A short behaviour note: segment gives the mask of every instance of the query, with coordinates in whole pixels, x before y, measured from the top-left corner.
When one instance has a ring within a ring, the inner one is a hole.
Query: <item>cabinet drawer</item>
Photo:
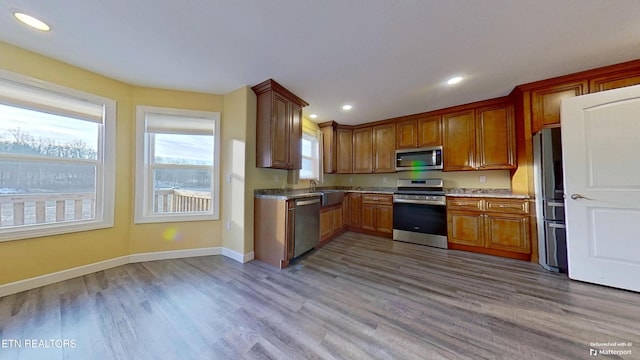
[[[460,210],[477,211],[481,211],[483,208],[482,203],[483,205],[483,199],[479,198],[447,198],[447,210]]]
[[[388,194],[370,194],[364,193],[366,194],[362,194],[362,202],[364,203],[385,204],[392,204],[393,202],[393,196]]]
[[[529,203],[527,200],[513,199],[485,199],[485,211],[490,212],[501,213],[518,214],[522,214],[526,215],[529,214]]]

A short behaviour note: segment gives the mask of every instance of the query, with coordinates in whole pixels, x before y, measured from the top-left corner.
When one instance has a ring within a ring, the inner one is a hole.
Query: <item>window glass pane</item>
[[[75,159],[83,159],[98,160],[98,140],[100,124],[92,122],[15,107],[0,104],[0,154],[14,154],[19,155],[57,157]]]
[[[0,159],[0,211],[2,215],[0,219],[0,227],[60,222],[65,221],[94,219],[96,202],[96,164],[72,164],[56,162],[46,162],[31,160],[23,160],[17,161]]]
[[[307,159],[303,158],[302,161],[302,168],[300,171],[300,178],[309,178],[313,177],[313,170],[312,168],[313,162],[311,159]]]
[[[155,168],[153,171],[154,187],[153,192],[153,205],[154,213],[183,212],[204,212],[211,211],[211,169],[197,169],[185,167],[178,168]]]
[[[161,164],[208,165],[213,165],[214,136],[175,134],[154,134],[155,142],[155,151],[154,162]]]
[[[302,156],[309,157],[313,156],[312,155],[312,142],[307,139],[303,138],[302,141]]]

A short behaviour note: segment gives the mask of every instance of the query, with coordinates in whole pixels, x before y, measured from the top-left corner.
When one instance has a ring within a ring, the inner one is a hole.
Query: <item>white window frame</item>
[[[96,175],[95,214],[94,219],[76,220],[15,226],[0,229],[0,242],[38,237],[55,235],[114,227],[115,198],[116,148],[116,101],[103,97],[36,79],[4,70],[0,70],[0,80],[9,81],[19,85],[24,85],[26,90],[33,88],[38,91],[43,91],[68,98],[78,99],[103,106],[104,112],[102,122],[99,129],[98,158],[95,162],[97,171]],[[39,103],[35,99],[30,99],[37,109]],[[48,104],[42,104],[41,108],[47,108]],[[73,108],[68,111],[74,112]]]
[[[136,165],[135,188],[135,200],[134,223],[151,223],[219,220],[219,210],[220,198],[219,194],[220,180],[220,143],[221,139],[220,122],[220,113],[192,110],[147,106],[137,105],[136,110]],[[179,213],[153,213],[153,181],[151,174],[149,152],[151,133],[146,132],[146,113],[211,119],[213,123],[214,148],[212,172],[212,189],[211,210],[207,212]]]
[[[312,166],[312,175],[309,177],[302,177],[302,170],[300,173],[300,179],[309,180],[313,180],[320,181],[320,146],[318,137],[313,133],[302,131],[302,140],[306,137],[312,142],[312,150],[312,154],[310,158],[301,154],[302,160],[307,159],[311,160]]]

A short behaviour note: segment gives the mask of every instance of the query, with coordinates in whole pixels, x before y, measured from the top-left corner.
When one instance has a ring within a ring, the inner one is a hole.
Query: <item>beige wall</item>
[[[136,87],[0,42],[0,69],[6,70],[116,100],[117,104],[116,163],[116,210],[113,228],[20,240],[0,242],[0,285],[137,253],[221,246],[221,221],[210,221],[133,225],[135,137],[135,104],[223,112],[225,96]],[[167,229],[174,229],[178,235],[170,237],[165,236]],[[223,182],[221,193],[226,190]]]
[[[345,174],[335,175],[334,185],[339,186],[364,186],[387,187],[396,187],[396,179],[415,178],[438,178],[443,179],[444,186],[448,188],[483,188],[510,189],[511,183],[509,170],[489,170],[487,171],[449,172],[435,171],[413,172],[405,172],[382,174]],[[486,177],[486,182],[480,182],[480,176]]]

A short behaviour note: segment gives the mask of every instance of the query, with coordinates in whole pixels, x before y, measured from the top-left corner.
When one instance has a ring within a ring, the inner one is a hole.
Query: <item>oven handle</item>
[[[399,199],[395,199],[394,198],[393,203],[401,203],[416,204],[433,205],[446,206],[446,201],[428,200],[415,200]]]

